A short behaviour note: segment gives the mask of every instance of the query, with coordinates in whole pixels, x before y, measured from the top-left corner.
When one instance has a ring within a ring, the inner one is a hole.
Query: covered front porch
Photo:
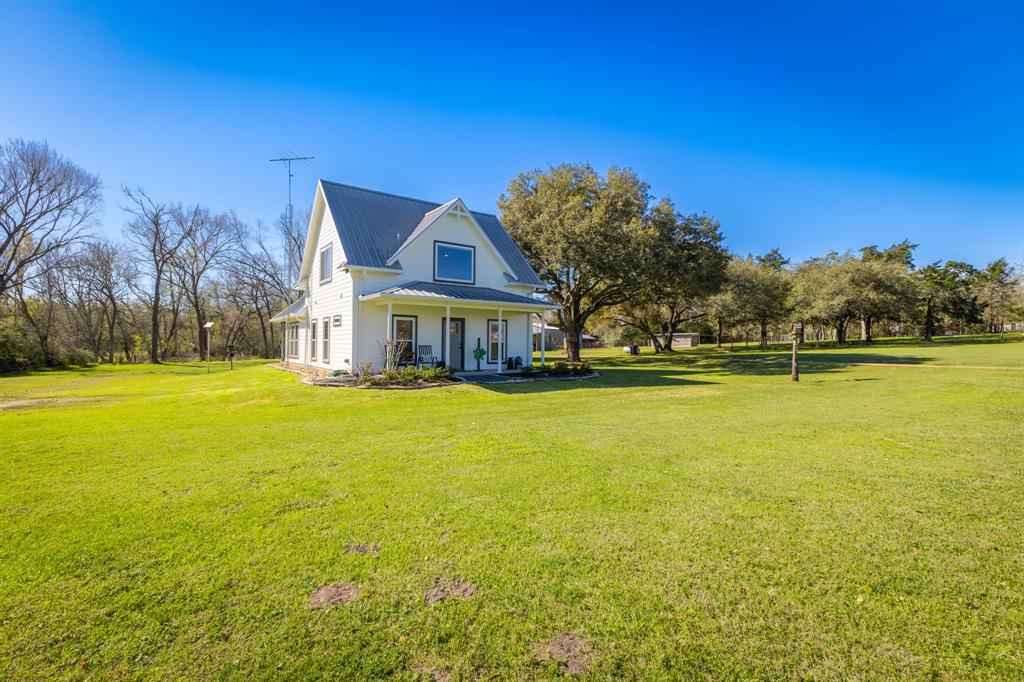
[[[533,364],[533,322],[552,306],[538,300],[488,288],[426,283],[416,283],[360,296],[360,349],[357,354],[361,362],[372,362],[375,367],[428,366],[445,366],[458,373],[479,372],[497,373]]]

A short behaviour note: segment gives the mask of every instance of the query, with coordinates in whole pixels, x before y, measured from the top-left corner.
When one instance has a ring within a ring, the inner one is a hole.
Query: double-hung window
[[[291,358],[297,358],[299,353],[299,323],[290,323],[287,327],[287,355]]]
[[[434,241],[434,281],[470,284],[475,284],[475,247],[444,242]]]
[[[317,320],[312,320],[310,324],[310,361],[316,361],[317,357]]]
[[[322,335],[322,342],[323,346],[322,359],[324,363],[330,363],[330,318],[328,317],[323,318]]]
[[[322,283],[330,281],[332,277],[332,253],[333,249],[332,245],[329,245],[320,251],[320,282]]]
[[[500,334],[499,331],[499,320],[488,320],[488,345],[487,362],[490,364],[504,362],[507,358],[508,333],[507,320],[500,321]]]

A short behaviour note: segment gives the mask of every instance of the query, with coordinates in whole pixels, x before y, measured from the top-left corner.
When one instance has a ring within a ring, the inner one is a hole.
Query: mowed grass
[[[0,679],[413,679],[437,671],[458,679],[543,679],[562,675],[558,662],[533,660],[537,646],[565,633],[583,638],[593,651],[584,679],[1021,679],[1024,672],[1024,342],[1008,342],[987,338],[804,351],[802,382],[790,383],[785,351],[700,351],[628,358],[615,351],[590,351],[601,378],[589,381],[395,391],[314,388],[260,363],[213,365],[101,368],[0,379]],[[313,590],[338,581],[356,583],[361,597],[321,612],[306,605]],[[468,581],[479,588],[472,597],[427,605],[423,594],[438,578]],[[377,555],[345,553],[351,543],[380,544]]]

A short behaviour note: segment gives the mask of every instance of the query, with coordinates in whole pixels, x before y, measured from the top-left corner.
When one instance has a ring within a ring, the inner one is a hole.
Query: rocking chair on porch
[[[416,361],[416,365],[419,367],[436,367],[438,362],[437,357],[433,355],[432,349],[431,345],[418,346]]]

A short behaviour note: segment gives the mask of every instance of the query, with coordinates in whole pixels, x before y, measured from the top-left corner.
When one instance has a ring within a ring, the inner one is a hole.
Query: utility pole
[[[280,162],[286,165],[288,176],[288,190],[287,221],[288,233],[291,234],[293,226],[292,182],[293,175],[292,170],[292,162],[307,162],[316,158],[312,156],[298,156],[291,153],[285,153],[279,158],[270,159],[269,162]],[[288,276],[291,276],[291,271]],[[290,263],[289,270],[291,270]]]

